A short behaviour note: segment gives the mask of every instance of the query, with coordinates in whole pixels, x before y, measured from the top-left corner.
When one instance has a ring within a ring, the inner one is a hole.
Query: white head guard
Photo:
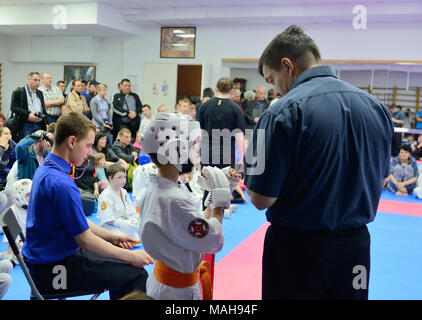
[[[20,179],[14,183],[12,189],[14,193],[15,204],[20,208],[22,208],[27,209],[28,205],[28,200],[27,202],[26,197],[29,193],[30,195],[32,184],[32,180],[28,179]]]
[[[170,163],[176,167],[182,173],[182,165],[187,164],[189,159],[193,164],[194,160],[191,153],[192,146],[201,140],[201,129],[198,121],[191,121],[189,116],[180,114],[158,113],[155,120],[153,120],[141,137],[142,151],[147,154],[156,153],[158,162],[162,164]]]

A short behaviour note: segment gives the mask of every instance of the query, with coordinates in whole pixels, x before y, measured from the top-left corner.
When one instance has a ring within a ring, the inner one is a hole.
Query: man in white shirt
[[[146,130],[151,123],[153,119],[151,109],[152,108],[148,105],[146,104],[142,106],[142,118],[138,132],[141,132],[141,134],[146,131]]]
[[[39,89],[43,94],[47,115],[47,119],[49,124],[53,122],[56,122],[58,118],[61,114],[61,107],[65,102],[63,94],[60,89],[56,86],[52,85],[52,78],[51,74],[47,73],[43,73],[41,76],[41,85]]]

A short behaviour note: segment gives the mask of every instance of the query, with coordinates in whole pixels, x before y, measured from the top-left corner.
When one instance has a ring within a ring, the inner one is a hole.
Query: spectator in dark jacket
[[[258,86],[256,93],[255,100],[245,102],[245,116],[247,128],[253,128],[258,121],[263,112],[268,108],[269,104],[266,99],[266,89],[262,86]]]
[[[120,93],[115,94],[113,100],[113,138],[116,139],[117,134],[121,128],[126,127],[131,131],[131,136],[135,137],[137,132],[140,125],[142,109],[142,103],[138,95],[132,92],[131,91],[131,82],[127,79],[123,79],[120,84]]]
[[[122,128],[119,132],[117,138],[117,139],[113,144],[112,149],[116,155],[120,158],[124,160],[128,163],[136,162],[138,158],[139,152],[139,150],[132,145],[131,140],[131,134],[130,130],[126,128]]]
[[[47,115],[44,102],[43,93],[38,88],[40,84],[40,74],[37,72],[32,72],[28,74],[27,81],[28,81],[26,86],[17,88],[12,94],[11,105],[11,112],[16,115],[19,125],[18,131],[13,133],[13,138],[17,141],[38,130],[46,130],[46,125]]]

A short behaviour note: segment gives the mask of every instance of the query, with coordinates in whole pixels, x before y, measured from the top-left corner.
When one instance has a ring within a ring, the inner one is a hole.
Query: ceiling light
[[[195,38],[195,35],[193,34],[178,34],[177,37],[186,38]]]

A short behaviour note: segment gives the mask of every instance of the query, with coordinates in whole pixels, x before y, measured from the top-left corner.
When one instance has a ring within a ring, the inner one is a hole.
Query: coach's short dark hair
[[[263,72],[262,70],[264,65],[274,70],[280,70],[282,66],[280,62],[282,58],[288,58],[297,64],[300,69],[306,69],[307,61],[310,53],[312,54],[316,61],[321,61],[321,56],[318,47],[310,37],[304,33],[302,29],[296,25],[292,25],[274,38],[265,49],[260,58],[258,68],[259,72],[263,77]]]

